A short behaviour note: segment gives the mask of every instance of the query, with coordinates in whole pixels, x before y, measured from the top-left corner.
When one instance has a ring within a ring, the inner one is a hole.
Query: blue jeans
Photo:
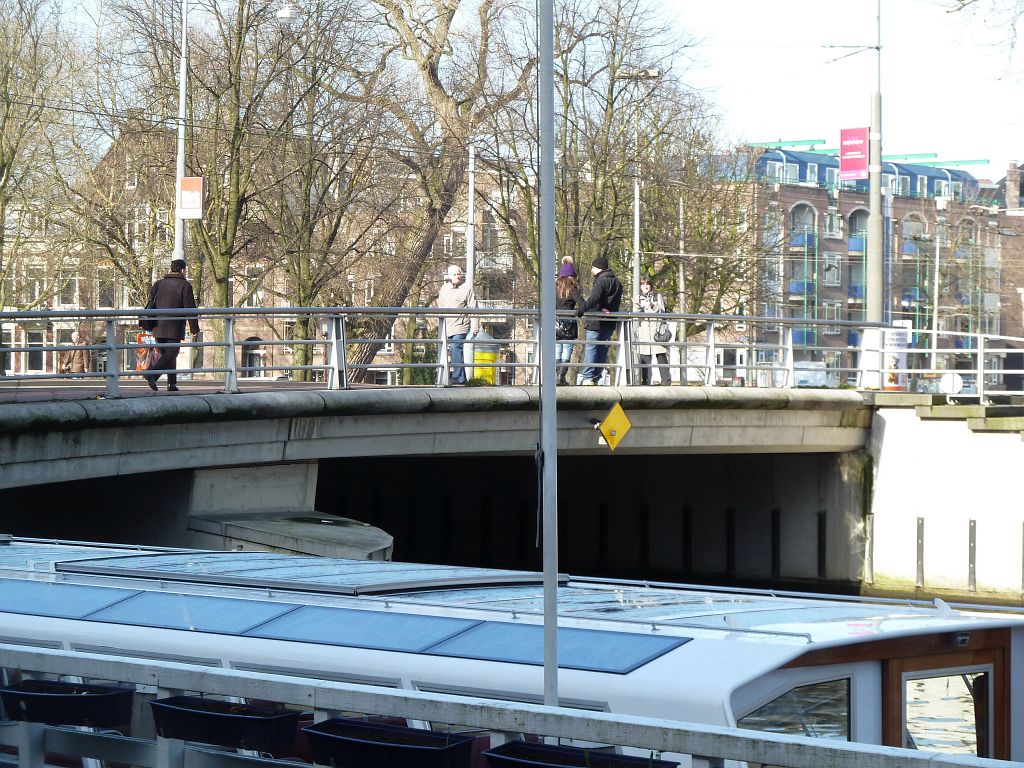
[[[588,366],[583,369],[583,380],[589,379],[597,382],[600,378],[609,355],[609,346],[604,344],[593,344],[588,342],[606,341],[610,340],[614,331],[614,325],[602,323],[600,331],[587,329],[585,333],[586,344],[584,352],[583,363]]]
[[[463,343],[467,336],[466,332],[449,336],[448,338],[451,366],[451,372],[449,378],[449,383],[456,384],[465,384],[467,379],[464,364],[464,348]]]
[[[555,358],[557,363],[570,363],[574,345],[569,341],[564,342],[556,342],[556,356]]]

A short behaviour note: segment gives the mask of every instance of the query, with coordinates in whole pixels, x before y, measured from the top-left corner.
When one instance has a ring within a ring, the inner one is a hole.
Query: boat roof
[[[513,661],[541,662],[518,657],[531,642],[543,612],[543,585],[540,573],[498,569],[342,559],[250,551],[173,550],[5,537],[0,548],[0,611],[383,649],[484,658],[499,635],[508,635],[511,620],[523,634],[520,645],[507,651]],[[558,605],[560,632],[576,633],[577,661],[560,656],[560,666],[625,673],[695,637],[713,636],[797,646],[794,651],[930,632],[947,632],[1024,623],[1024,617],[984,608],[906,601],[876,600],[571,577],[559,576]],[[348,635],[341,636],[329,617],[345,615]],[[395,646],[367,645],[370,637],[387,637]],[[371,612],[386,609],[388,619]]]

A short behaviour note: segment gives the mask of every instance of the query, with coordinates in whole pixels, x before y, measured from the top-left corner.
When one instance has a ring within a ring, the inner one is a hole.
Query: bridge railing
[[[251,699],[273,702],[312,714],[314,722],[339,714],[360,713],[402,718],[423,724],[432,723],[479,731],[493,746],[525,734],[602,744],[665,757],[696,768],[718,768],[728,760],[787,768],[865,768],[932,768],[937,762],[947,768],[997,768],[1003,761],[739,729],[506,701],[481,695],[456,695],[380,687],[157,660],[145,660],[5,644],[0,646],[0,663],[5,683],[19,677],[69,677],[78,682],[109,682],[136,687],[136,707],[148,700],[190,692],[226,697],[235,702]],[[285,768],[308,763],[242,754],[146,733],[144,724],[129,737],[112,732],[96,732],[24,722],[0,721],[0,746],[17,750],[17,765],[26,768],[44,768],[46,753],[148,768]],[[14,764],[9,754],[4,761]]]
[[[108,397],[119,396],[122,385],[143,383],[136,363],[154,349],[181,348],[173,374],[217,383],[226,392],[237,392],[246,380],[288,379],[316,383],[328,388],[346,388],[355,383],[445,386],[451,381],[450,357],[462,350],[471,383],[528,385],[539,383],[539,319],[537,310],[486,306],[472,310],[429,307],[287,307],[181,310],[83,310],[0,312],[0,383],[57,384],[101,377]],[[570,382],[578,382],[587,366],[586,346],[607,348],[607,361],[596,365],[600,382],[622,386],[647,381],[714,386],[800,387],[843,387],[935,392],[985,399],[995,392],[1024,395],[1024,339],[989,334],[936,332],[848,321],[721,315],[619,313],[580,318],[578,339],[559,340],[573,351],[565,371]],[[137,323],[142,312],[154,317],[199,318],[202,333],[179,344],[145,337]],[[467,340],[451,333],[452,320],[469,315],[484,333]],[[586,319],[613,323],[616,332],[606,341],[586,338]],[[664,322],[671,334],[666,342],[651,342],[651,331]],[[559,319],[574,319],[572,313],[559,313]],[[79,343],[70,340],[77,330]]]

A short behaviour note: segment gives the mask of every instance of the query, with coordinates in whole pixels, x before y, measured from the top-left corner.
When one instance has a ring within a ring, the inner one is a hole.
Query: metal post
[[[713,387],[717,381],[716,346],[715,331],[715,325],[712,321],[706,324],[707,347],[706,345],[706,359],[707,373],[706,384]]]
[[[339,348],[339,329],[338,316],[330,316],[329,327],[328,349],[330,356],[330,365],[328,369],[328,389],[335,390],[342,388],[343,376],[341,368],[341,358],[344,350]]]
[[[935,247],[935,257],[933,299],[932,338],[931,368],[934,372],[937,368],[938,315],[940,280],[939,276],[941,237],[937,225],[934,239]]]
[[[795,366],[793,340],[793,326],[787,324],[784,331],[784,350],[783,352],[785,360],[785,379],[783,383],[783,387],[791,387],[795,386]]]
[[[179,259],[184,259],[184,220],[180,217],[182,179],[185,173],[185,131],[187,92],[186,82],[187,72],[187,26],[188,0],[182,0],[182,19],[179,85],[178,131],[177,140],[176,175],[175,233],[172,255],[172,260]]]
[[[642,374],[638,364],[634,364],[632,350],[634,346],[633,333],[633,320],[625,320],[620,327],[617,360],[617,368],[616,385],[621,387],[624,382],[635,385],[640,383]]]
[[[541,333],[540,360],[553,362],[555,353],[555,282],[557,265],[555,252],[554,155],[554,0],[541,0],[538,8],[539,64],[538,93],[540,144],[540,255],[539,266],[541,278],[540,307]],[[549,364],[541,367],[540,446],[538,459],[542,464],[541,470],[542,482],[544,633],[544,703],[550,706],[558,706],[557,629],[558,545],[557,510],[557,429],[555,365]]]
[[[239,392],[237,370],[235,354],[234,331],[234,316],[226,315],[225,318],[225,354],[226,372],[224,392],[233,394]]]
[[[639,159],[637,159],[637,166],[634,173],[633,208],[633,245],[631,307],[633,311],[639,311],[639,293],[640,271],[640,198]]]
[[[679,230],[678,253],[678,312],[683,313],[687,312],[686,301],[686,278],[684,261],[685,257],[685,207],[684,196],[680,194],[679,201],[678,224]],[[685,385],[686,381],[685,346],[677,347],[680,358],[680,384]],[[686,320],[682,319],[678,324],[677,343],[686,341]]]
[[[475,145],[471,137],[469,142],[468,171],[468,196],[466,238],[466,279],[469,287],[475,291]],[[472,366],[474,359],[473,345],[468,343],[463,346],[464,354],[465,372],[467,379],[475,377],[475,371]]]
[[[118,357],[116,318],[107,318],[106,323],[106,345],[107,359],[105,375],[105,390],[107,398],[115,398],[119,396],[119,381],[120,367]]]
[[[448,381],[448,346],[446,328],[446,317],[439,317],[438,328],[438,374],[436,384],[437,387],[443,387],[447,385]]]
[[[883,228],[881,190],[882,153],[881,92],[881,0],[877,1],[877,87],[872,96],[871,121],[869,132],[869,210],[867,256],[868,262],[866,310],[868,322],[882,322],[884,265],[883,244]]]
[[[976,384],[976,389],[979,400],[979,404],[983,405],[986,403],[985,382],[985,339],[984,334],[979,332],[976,336],[977,341]]]

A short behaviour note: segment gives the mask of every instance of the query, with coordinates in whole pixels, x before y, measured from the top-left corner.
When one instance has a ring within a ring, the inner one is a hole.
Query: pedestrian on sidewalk
[[[197,307],[192,286],[185,277],[186,263],[183,259],[176,259],[171,262],[170,272],[152,285],[146,309],[163,309],[174,308],[193,309]],[[159,371],[171,371],[177,369],[177,357],[179,353],[181,341],[185,338],[186,318],[163,315],[155,319],[155,325],[152,330],[155,340],[164,346],[160,347],[160,357],[156,363],[147,370],[158,373],[146,373],[144,376],[150,388],[156,391],[158,378],[162,375]],[[176,373],[167,372],[167,391],[178,391]],[[198,318],[193,316],[188,318],[188,325],[193,337],[199,334]]]
[[[623,290],[622,284],[609,267],[609,263],[606,257],[600,256],[593,260],[591,269],[593,282],[589,297],[581,301],[577,309],[577,315],[582,316],[588,312],[597,312],[607,314],[619,311]],[[597,316],[586,317],[584,322],[585,334],[587,342],[584,353],[583,385],[597,385],[607,363],[609,351],[608,341],[612,338],[618,321],[601,319]]]
[[[464,341],[476,334],[479,324],[478,317],[467,315],[446,316],[445,325],[451,364],[449,380],[450,385],[464,385],[467,380],[464,357]],[[472,308],[477,305],[473,287],[466,282],[462,268],[452,263],[447,269],[445,281],[440,290],[436,305],[441,308]]]

